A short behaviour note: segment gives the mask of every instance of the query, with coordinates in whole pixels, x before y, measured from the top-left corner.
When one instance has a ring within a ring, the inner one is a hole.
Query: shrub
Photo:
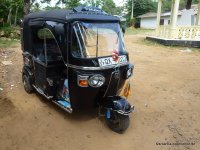
[[[13,28],[15,27],[9,26],[3,26],[5,27],[1,27],[0,30],[0,37],[12,38],[19,39],[20,37],[20,29],[17,27]]]

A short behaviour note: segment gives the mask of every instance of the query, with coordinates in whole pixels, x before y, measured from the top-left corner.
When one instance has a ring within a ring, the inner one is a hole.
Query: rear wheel
[[[29,78],[28,76],[24,74],[22,77],[22,79],[25,91],[30,94],[31,92],[32,94],[34,90],[30,80],[30,76]]]
[[[111,112],[111,114],[110,118],[106,118],[106,122],[109,127],[109,128],[118,133],[123,133],[129,126],[130,120],[128,115],[123,115],[119,114],[116,112]]]

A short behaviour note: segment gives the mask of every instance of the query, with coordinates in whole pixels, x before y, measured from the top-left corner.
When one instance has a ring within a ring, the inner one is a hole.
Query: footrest
[[[64,100],[60,99],[62,100],[53,101],[53,102],[63,109],[67,111],[68,113],[72,113],[73,109],[72,111],[71,103],[65,100]]]
[[[63,106],[64,107],[71,107],[71,106],[70,102],[63,100],[58,100],[57,102]]]

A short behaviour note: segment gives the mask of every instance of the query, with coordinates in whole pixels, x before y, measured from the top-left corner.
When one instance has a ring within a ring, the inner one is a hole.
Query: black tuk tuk
[[[119,23],[119,18],[109,15],[100,9],[95,7],[88,7],[80,6],[70,10],[53,10],[41,12],[31,13],[24,17],[21,30],[22,34],[22,45],[24,65],[22,73],[22,77],[24,88],[27,93],[31,93],[35,91],[39,93],[65,110],[71,114],[74,110],[91,108],[92,107],[99,107],[99,114],[104,114],[108,126],[114,131],[120,133],[126,130],[129,125],[129,114],[133,111],[134,107],[130,105],[126,99],[130,91],[130,85],[129,80],[133,71],[133,65],[129,63],[129,58],[124,46],[123,39]]]

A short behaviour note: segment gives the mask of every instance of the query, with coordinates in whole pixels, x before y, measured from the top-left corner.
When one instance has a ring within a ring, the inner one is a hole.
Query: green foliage
[[[51,10],[58,9],[62,9],[58,6],[52,7],[51,6],[47,6],[46,8],[45,6],[45,10]],[[41,10],[40,9],[40,11],[41,11]]]
[[[164,12],[171,11],[171,2],[173,1],[169,0],[168,1],[164,1],[162,7],[162,11]],[[186,0],[180,0],[179,9],[184,9],[186,5]]]
[[[171,0],[167,0],[169,1],[164,1],[162,7],[162,11],[165,12],[172,10],[171,9]]]
[[[103,2],[102,0],[83,0],[83,5],[88,6],[90,6],[101,7]]]
[[[102,9],[109,14],[115,15],[113,14],[115,14],[115,10],[116,6],[114,2],[112,1],[114,0],[104,0],[103,3]]]
[[[13,28],[9,26],[5,27],[0,28],[1,34],[1,35],[5,37],[9,37],[12,32],[12,30]]]
[[[68,0],[66,3],[66,8],[69,9],[73,9],[75,7],[79,6],[80,4],[79,0]]]
[[[199,3],[199,0],[192,0],[192,3],[195,4]]]
[[[117,7],[114,2],[113,0],[83,0],[83,5],[88,6],[93,6],[101,8],[103,10],[109,14],[116,15],[120,15],[122,12],[124,8],[122,7]]]
[[[20,29],[17,27],[8,26],[4,27],[1,27],[0,29],[0,33],[1,37],[12,38],[19,39],[20,37]]]
[[[162,8],[163,12],[170,11],[171,11],[171,0],[167,0],[163,2],[163,7]],[[180,0],[179,9],[180,10],[185,9],[187,1],[188,0]],[[192,0],[192,4],[198,4],[199,2],[199,0]]]
[[[136,23],[140,20],[137,19],[137,17],[144,14],[148,12],[156,12],[157,6],[157,2],[153,2],[152,0],[134,0],[134,4],[133,15],[135,19],[134,18],[134,23]],[[127,0],[126,4],[126,8],[128,12],[127,19],[127,23],[129,26],[130,22],[132,7],[132,0]]]
[[[3,19],[4,23],[8,22],[11,26],[11,24],[15,24],[15,19],[18,24],[21,17],[22,19],[23,9],[23,4],[22,0],[0,0],[0,19]],[[3,24],[0,24],[0,26],[3,26]]]
[[[34,4],[33,5],[31,9],[31,12],[36,12],[41,11],[41,7],[39,3],[37,2]]]

